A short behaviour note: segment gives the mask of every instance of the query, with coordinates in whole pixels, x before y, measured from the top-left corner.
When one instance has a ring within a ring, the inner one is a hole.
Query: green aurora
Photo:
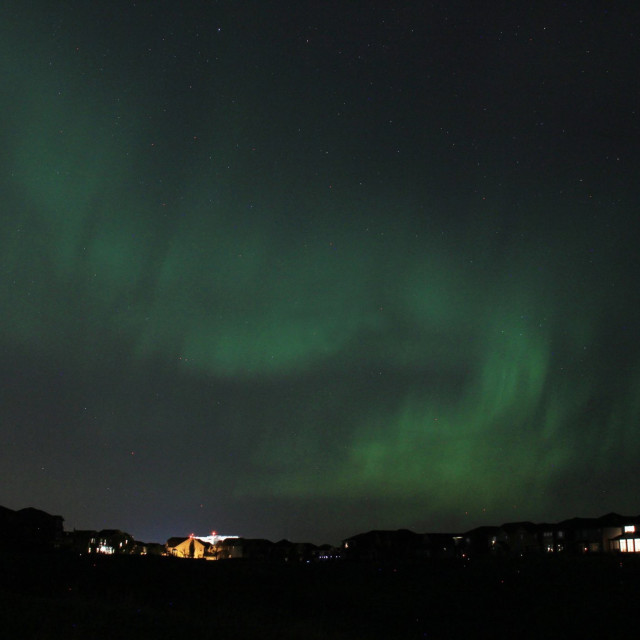
[[[470,106],[457,108],[445,85],[441,107],[417,92],[417,106],[401,100],[393,108],[392,93],[417,81],[397,72],[413,52],[400,49],[387,67],[367,62],[362,81],[327,61],[313,78],[317,58],[287,57],[286,47],[257,29],[258,17],[242,31],[232,10],[206,10],[206,41],[193,45],[195,17],[142,13],[130,28],[111,22],[105,32],[76,6],[46,12],[11,1],[3,11],[0,68],[10,90],[3,98],[1,286],[3,363],[0,503],[15,508],[32,504],[65,515],[69,527],[115,526],[157,539],[199,527],[267,537],[331,538],[372,528],[463,529],[483,523],[639,510],[635,487],[640,409],[637,187],[630,178],[639,158],[620,123],[628,95],[620,89],[611,119],[598,114],[594,129],[607,127],[607,143],[583,137],[582,120],[567,117],[588,89],[573,85],[564,111],[550,104],[548,130],[538,132],[522,116],[519,128],[497,133],[497,122],[530,113],[516,98],[486,97],[495,122]],[[506,60],[494,73],[505,78],[514,71]],[[490,92],[497,79],[473,80]],[[543,49],[533,56],[548,74]],[[514,93],[528,88],[516,75]],[[274,54],[256,70],[266,50]]]

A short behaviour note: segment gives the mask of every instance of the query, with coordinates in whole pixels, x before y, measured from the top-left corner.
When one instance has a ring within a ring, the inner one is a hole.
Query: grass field
[[[604,638],[635,630],[640,620],[636,605],[640,591],[640,560],[610,556],[497,559],[482,559],[471,562],[429,562],[408,566],[380,565],[344,562],[294,565],[233,561],[211,562],[155,557],[78,557],[61,554],[37,555],[5,555],[0,555],[0,629],[6,638],[175,638],[262,639],[334,639],[338,640],[488,638]]]

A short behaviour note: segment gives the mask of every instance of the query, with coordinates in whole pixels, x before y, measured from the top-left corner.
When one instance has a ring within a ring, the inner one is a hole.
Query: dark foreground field
[[[60,555],[0,555],[0,630],[5,638],[44,638],[262,639],[366,639],[535,638],[612,638],[639,628],[640,563],[636,560],[612,557],[488,559],[467,563],[428,563],[411,566],[384,566],[343,562],[295,566],[237,561],[215,562],[137,557],[75,557]]]

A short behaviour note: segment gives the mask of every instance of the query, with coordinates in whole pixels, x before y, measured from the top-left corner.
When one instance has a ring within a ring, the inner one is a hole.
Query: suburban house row
[[[206,537],[201,537],[192,536],[186,537],[174,537],[169,539],[165,546],[167,555],[180,558],[192,558],[210,560],[248,559],[253,560],[270,560],[290,562],[303,562],[323,559],[331,553],[332,549],[330,545],[317,546],[311,543],[298,543],[285,540],[281,540],[275,543],[265,539],[258,539],[244,538],[235,536],[221,537],[214,542],[210,542]]]
[[[341,555],[345,558],[365,560],[411,560],[431,558],[453,558],[475,557],[483,555],[520,555],[542,553],[592,554],[597,553],[640,553],[640,516],[623,516],[614,512],[595,518],[574,518],[555,523],[511,522],[496,526],[480,526],[461,534],[430,533],[420,534],[405,529],[396,531],[372,531],[356,535],[343,541]]]
[[[216,535],[173,537],[164,544],[139,542],[127,533],[116,529],[63,531],[63,518],[31,507],[16,511],[0,506],[0,550],[65,550],[80,554],[129,555],[160,555],[191,559],[221,560],[236,559],[302,561],[341,559],[381,561],[412,561],[431,558],[466,558],[487,555],[570,554],[640,554],[640,516],[624,516],[613,512],[596,518],[573,518],[556,523],[511,522],[496,526],[480,526],[463,533],[416,533],[407,529],[393,530],[376,530],[358,534],[344,540],[340,547],[291,542],[285,539],[275,543],[268,540]]]
[[[116,529],[64,531],[62,516],[50,514],[44,511],[31,507],[15,510],[0,506],[0,551],[46,551],[59,550],[85,554],[131,554],[144,555],[153,553],[162,555],[165,551],[164,545],[153,543],[145,543],[135,540],[130,534]]]

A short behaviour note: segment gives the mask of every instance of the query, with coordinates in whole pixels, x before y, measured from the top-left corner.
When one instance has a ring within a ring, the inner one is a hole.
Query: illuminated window
[[[623,539],[621,539],[620,542],[620,551],[623,552],[627,552],[627,541]]]
[[[635,533],[636,529],[635,525],[626,525],[628,526],[624,526],[624,532],[627,533]]]
[[[640,552],[640,538],[635,538],[635,550],[636,552]]]

